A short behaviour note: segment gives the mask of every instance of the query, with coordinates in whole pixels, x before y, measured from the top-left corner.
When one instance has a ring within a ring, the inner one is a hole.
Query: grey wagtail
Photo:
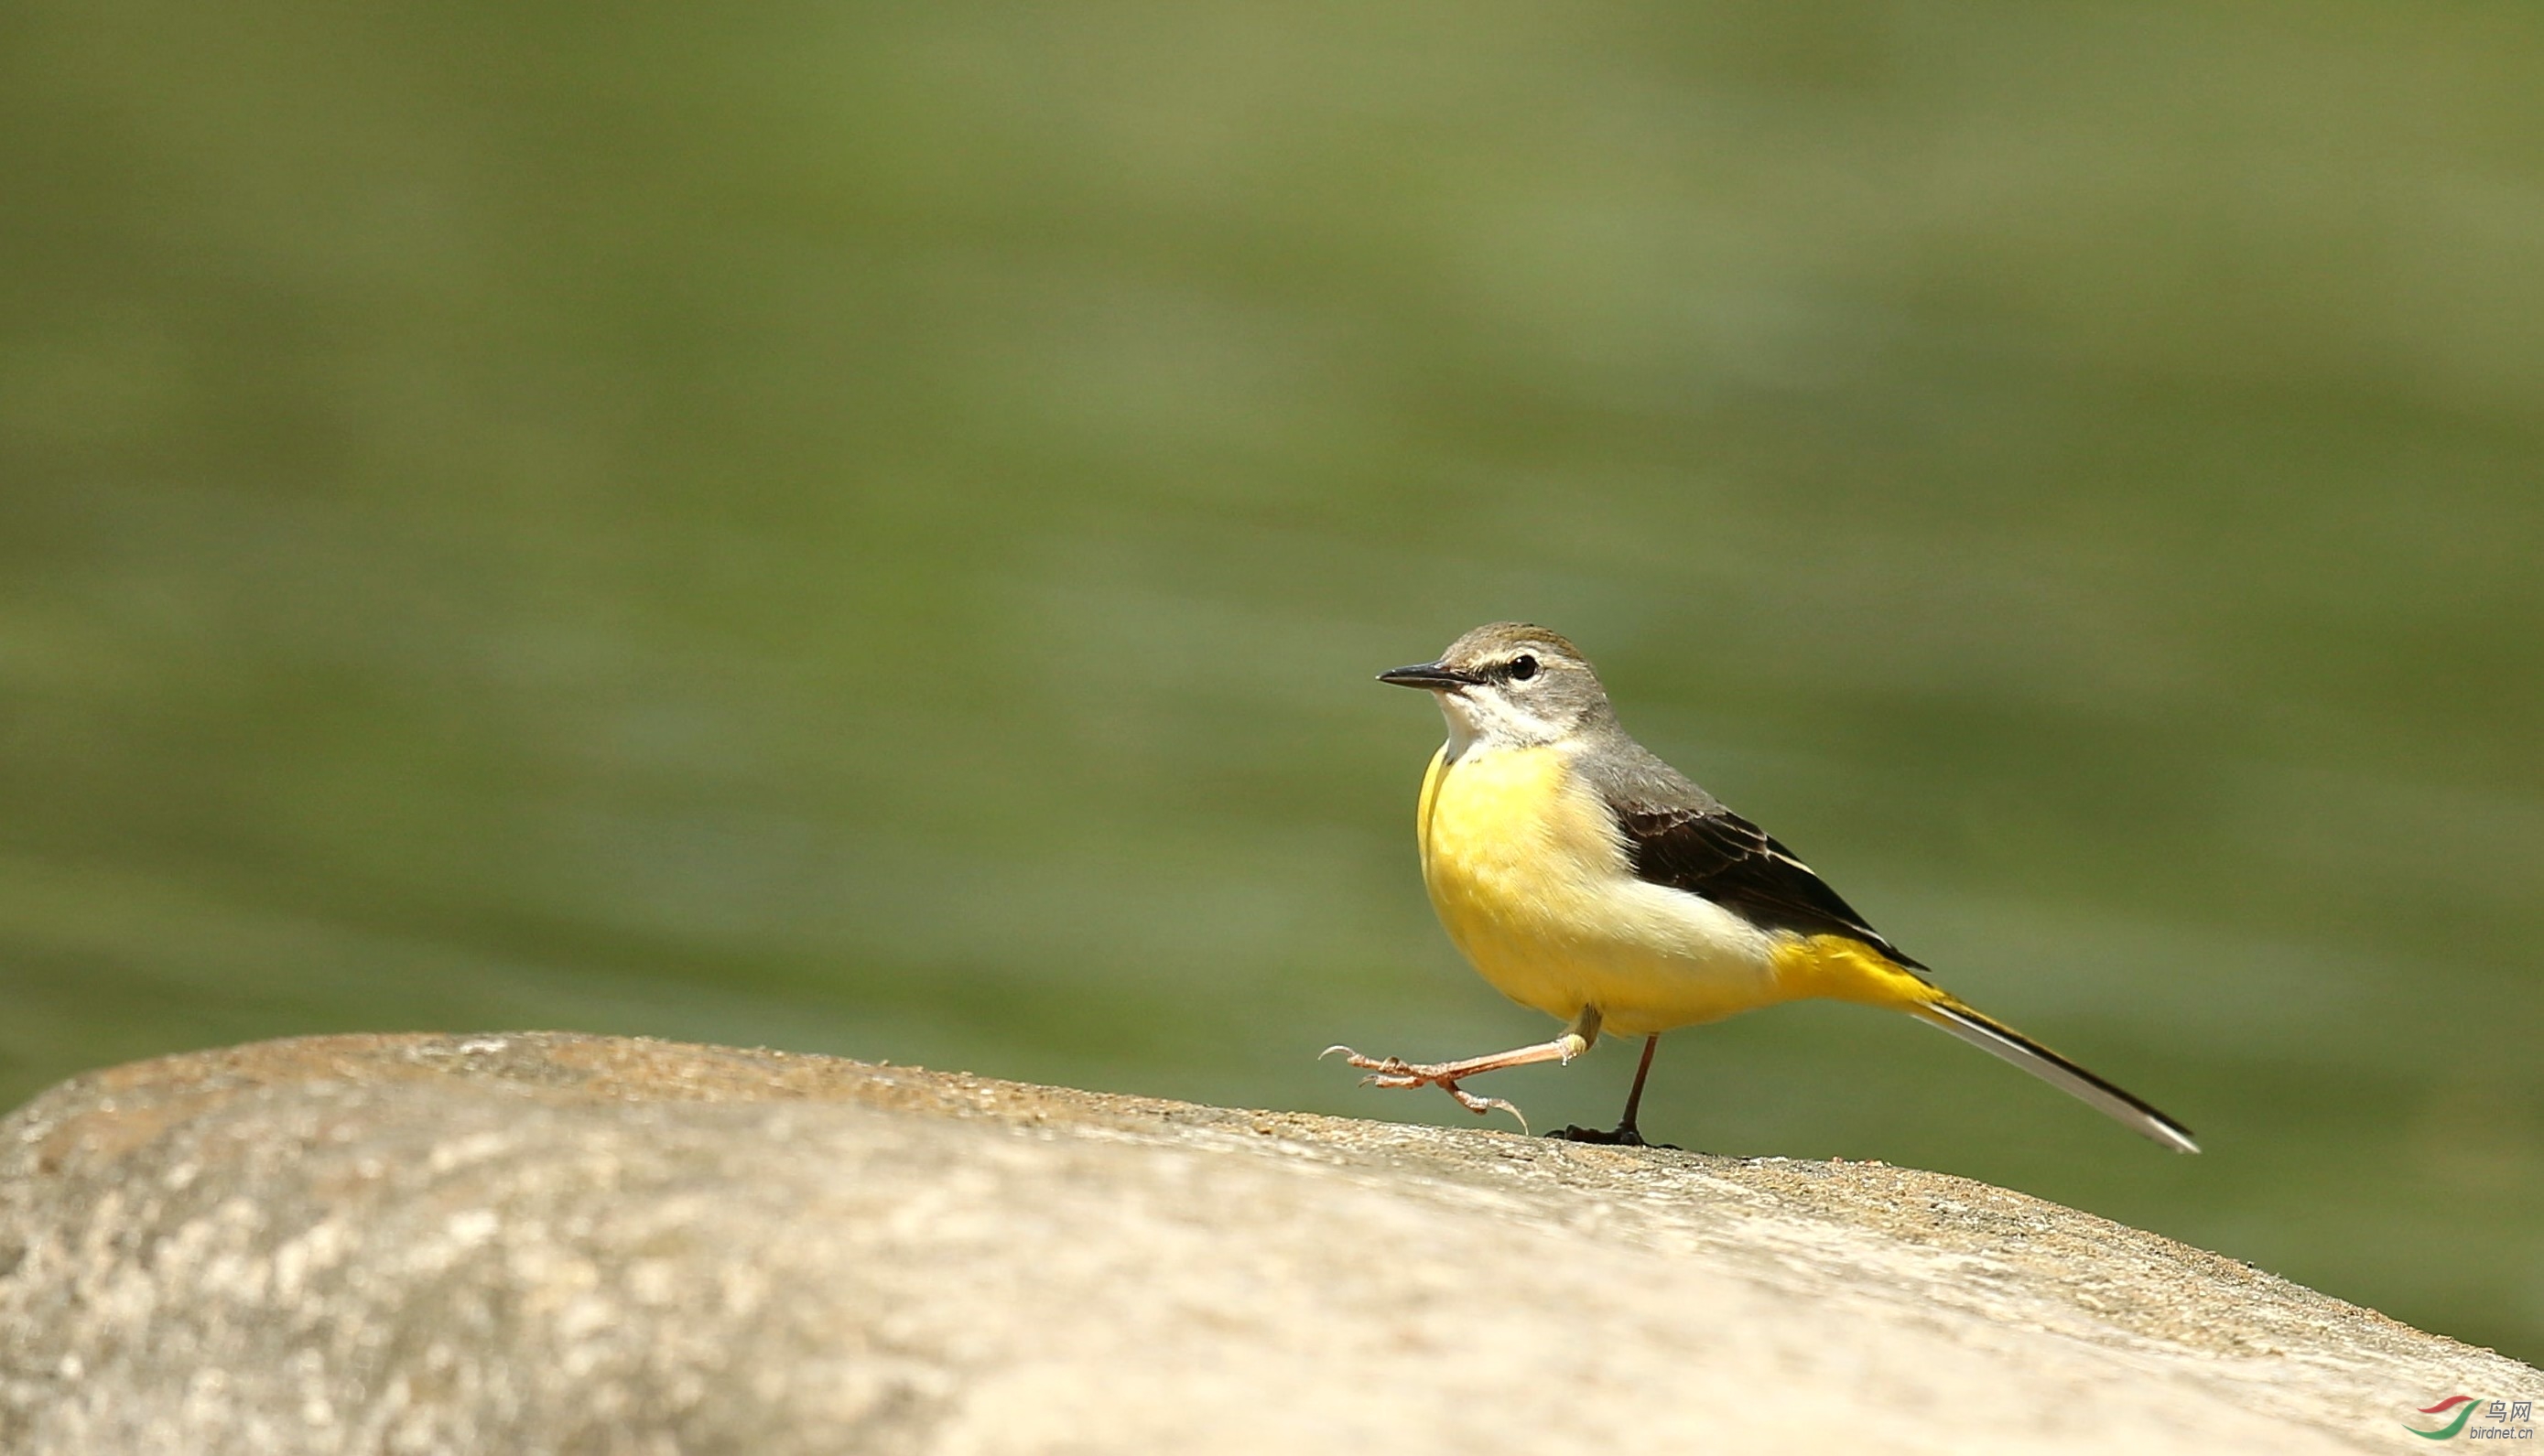
[[[1641,1146],[1636,1114],[1660,1033],[1795,999],[1825,997],[1904,1011],[2061,1088],[2149,1138],[2182,1152],[2198,1151],[2189,1131],[2145,1102],[1949,995],[1785,847],[1642,747],[1622,727],[1590,663],[1565,638],[1536,625],[1497,622],[1466,633],[1437,660],[1381,672],[1379,681],[1432,692],[1447,722],[1448,739],[1432,758],[1420,794],[1416,824],[1425,885],[1447,935],[1489,983],[1513,1000],[1569,1023],[1555,1039],[1499,1053],[1428,1065],[1339,1051],[1379,1088],[1441,1087],[1475,1113],[1512,1105],[1467,1092],[1460,1082],[1490,1071],[1581,1055],[1605,1032],[1647,1038],[1619,1126],[1608,1132],[1567,1126],[1559,1136]]]

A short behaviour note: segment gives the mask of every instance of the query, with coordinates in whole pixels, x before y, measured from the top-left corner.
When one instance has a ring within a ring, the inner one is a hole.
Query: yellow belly
[[[1435,756],[1421,795],[1419,831],[1425,879],[1436,912],[1454,943],[1491,984],[1514,1000],[1567,1021],[1587,1006],[1598,1007],[1608,1030],[1630,1036],[1714,1020],[1796,995],[1779,971],[1796,938],[1763,930],[1699,897],[1636,881],[1603,803],[1573,780],[1562,748],[1537,747]]]

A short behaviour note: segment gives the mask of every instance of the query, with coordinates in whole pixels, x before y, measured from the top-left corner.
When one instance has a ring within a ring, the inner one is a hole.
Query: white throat
[[[1547,744],[1557,741],[1563,734],[1558,726],[1528,712],[1500,693],[1489,691],[1435,691],[1448,730],[1444,759],[1454,763],[1477,747],[1489,751]]]

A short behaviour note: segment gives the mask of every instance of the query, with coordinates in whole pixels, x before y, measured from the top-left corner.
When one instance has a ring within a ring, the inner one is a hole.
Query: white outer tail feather
[[[2194,1153],[2200,1151],[2188,1130],[2150,1106],[2040,1045],[1978,1013],[1948,1001],[1913,1008],[1913,1015],[2071,1094],[2145,1136],[2178,1152]]]

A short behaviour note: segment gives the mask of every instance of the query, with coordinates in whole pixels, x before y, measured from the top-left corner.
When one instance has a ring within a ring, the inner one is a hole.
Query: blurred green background
[[[556,1027],[780,1045],[1182,1097],[1463,1123],[1446,1098],[1363,1092],[1318,1047],[1465,1055],[1545,1035],[1458,962],[1419,890],[1409,818],[1436,713],[1369,676],[1498,616],[1556,625],[1600,661],[1632,730],[1798,849],[1948,985],[2181,1114],[2209,1152],[2179,1159],[1947,1037],[1856,1007],[1789,1007],[1670,1039],[1644,1125],[1718,1152],[1878,1158],[1987,1178],[2185,1238],[2466,1340],[2544,1357],[2544,12],[2504,5],[376,6],[22,0],[0,11],[0,1085],[10,1102],[81,1067],[235,1039],[342,1029]],[[1631,1047],[1497,1080],[1541,1124],[1613,1117]]]

